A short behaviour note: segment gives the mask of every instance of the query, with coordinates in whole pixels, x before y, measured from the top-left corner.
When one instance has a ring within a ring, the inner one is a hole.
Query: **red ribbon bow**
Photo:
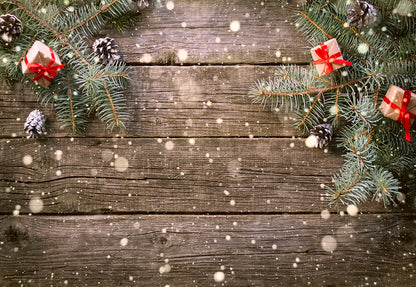
[[[410,129],[411,127],[411,120],[409,119],[415,119],[416,115],[408,111],[407,112],[407,107],[410,101],[411,95],[411,91],[402,89],[404,90],[403,100],[402,98],[401,108],[391,101],[388,97],[384,97],[383,101],[385,102],[391,107],[396,110],[399,110],[400,112],[397,122],[401,122],[405,130],[405,134],[406,138],[407,141],[411,141]]]
[[[64,64],[52,66],[55,62],[55,56],[53,51],[50,47],[49,49],[51,54],[51,59],[46,67],[38,63],[29,63],[26,55],[24,59],[25,63],[30,71],[37,73],[37,77],[36,75],[33,79],[34,83],[35,82],[42,78],[50,82],[57,76],[57,71],[61,70],[64,66]]]
[[[320,59],[314,61],[315,65],[324,63],[325,64],[324,69],[324,74],[328,74],[332,72],[333,68],[332,64],[334,63],[339,64],[343,64],[349,66],[351,65],[351,62],[346,60],[340,59],[336,59],[341,56],[342,56],[341,52],[338,52],[330,56],[328,53],[328,46],[325,44],[320,44],[320,47],[319,47],[315,50],[316,54],[322,59]]]

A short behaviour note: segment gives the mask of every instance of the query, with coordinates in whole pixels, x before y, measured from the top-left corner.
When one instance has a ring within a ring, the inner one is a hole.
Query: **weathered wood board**
[[[0,190],[4,190],[0,203],[1,210],[12,212],[17,204],[22,206],[22,212],[29,212],[28,205],[30,198],[37,196],[44,198],[45,206],[44,212],[53,213],[97,212],[101,211],[126,212],[305,212],[318,212],[327,207],[328,201],[323,201],[325,190],[320,184],[330,183],[331,172],[341,166],[342,160],[339,156],[321,151],[305,149],[304,140],[298,139],[200,138],[139,139],[131,138],[99,138],[83,139],[49,139],[43,142],[24,139],[14,139],[0,143],[1,165],[7,167],[0,176]],[[385,209],[379,204],[378,210]],[[29,158],[32,162],[27,164]]]
[[[128,62],[136,64],[145,64],[152,63],[160,65],[185,64],[235,64],[306,63],[310,63],[310,56],[305,53],[308,45],[301,33],[296,31],[294,21],[294,9],[302,0],[267,1],[253,0],[214,1],[210,0],[197,1],[188,0],[184,1],[171,1],[175,5],[170,11],[166,6],[167,1],[155,1],[152,9],[143,9],[142,15],[136,29],[118,36],[107,30],[105,34],[115,38],[123,49],[123,56]]]
[[[79,216],[41,216],[3,217],[0,222],[0,282],[7,286],[86,286],[314,286],[414,286],[416,272],[414,264],[416,259],[414,238],[416,231],[412,215],[360,215],[356,217],[333,214],[326,220],[318,214],[300,214],[296,215],[232,215],[228,216],[172,215]],[[214,277],[215,272],[224,272],[224,282],[215,282]]]
[[[281,113],[271,113],[271,107],[264,108],[258,104],[254,105],[248,94],[250,87],[254,87],[255,81],[261,77],[267,78],[272,76],[277,66],[243,66],[205,67],[145,66],[145,67],[131,67],[131,86],[127,93],[128,104],[131,117],[127,124],[127,129],[122,136],[129,137],[237,137],[243,136],[266,137],[290,137],[295,135],[300,136],[301,132],[296,132],[293,126],[293,115]],[[22,128],[25,119],[31,110],[41,107],[36,101],[36,97],[29,91],[19,87],[15,89],[5,88],[0,91],[0,108],[3,113],[4,120],[0,123],[0,137],[22,137],[26,135]],[[49,119],[49,137],[64,137],[68,134],[66,130],[60,130],[60,123],[56,121],[53,110],[47,109],[45,113]],[[94,120],[87,132],[88,137],[108,137],[115,136],[105,129],[105,125]]]

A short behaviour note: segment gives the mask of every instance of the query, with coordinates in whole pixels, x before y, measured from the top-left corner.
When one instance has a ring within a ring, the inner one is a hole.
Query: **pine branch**
[[[318,77],[313,66],[310,71],[294,67],[278,68],[273,79],[258,81],[256,87],[249,92],[255,101],[266,105],[271,103],[272,109],[284,106],[294,110],[297,116],[296,127],[303,127],[305,131],[319,123],[326,122],[339,126],[336,136],[338,147],[344,150],[345,163],[339,172],[333,176],[334,187],[326,187],[331,197],[330,204],[359,204],[370,198],[377,201],[383,201],[385,205],[393,201],[401,187],[399,178],[416,167],[416,131],[411,130],[412,143],[406,140],[402,124],[383,117],[378,108],[382,98],[391,84],[413,91],[416,90],[416,83],[413,78],[416,73],[416,17],[412,15],[404,15],[402,11],[416,11],[416,2],[411,3],[400,0],[372,0],[381,21],[375,24],[381,26],[360,28],[350,27],[347,23],[347,12],[352,3],[347,1],[313,0],[303,5],[297,13],[296,25],[314,47],[332,38],[336,38],[343,53],[352,65],[341,72],[337,70],[328,76]]]
[[[90,22],[95,19],[99,16],[108,11],[113,5],[117,4],[120,0],[113,0],[112,2],[106,5],[103,5],[102,8],[92,15],[87,19],[80,23],[76,26],[63,32],[64,34],[68,34],[73,31],[78,29],[86,25]]]
[[[53,28],[42,19],[38,16],[32,12],[26,7],[21,4],[19,0],[6,0],[13,3],[21,9],[27,14],[34,19],[41,25],[52,33],[56,38],[61,40],[62,43],[69,47],[76,56],[89,67],[91,67],[91,65],[79,52],[79,51],[75,49],[67,38]]]
[[[0,8],[6,7],[8,13],[13,13],[25,23],[23,32],[17,40],[6,49],[0,46],[0,79],[6,81],[9,77],[29,84],[39,101],[45,105],[52,104],[56,108],[57,116],[63,127],[67,127],[75,134],[79,133],[85,129],[88,119],[88,111],[95,108],[98,116],[111,130],[115,127],[125,128],[124,122],[128,117],[126,100],[123,91],[128,87],[128,69],[123,61],[118,61],[105,65],[95,62],[95,55],[89,46],[87,37],[96,34],[107,23],[115,22],[119,23],[118,28],[126,27],[136,14],[130,0],[111,0],[93,1],[88,4],[80,0],[70,4],[55,0],[41,0],[37,1],[23,0],[5,0],[5,4],[0,6]],[[22,73],[19,65],[34,41],[40,39],[60,55],[61,62],[66,66],[55,78],[48,88],[44,88],[27,79]]]

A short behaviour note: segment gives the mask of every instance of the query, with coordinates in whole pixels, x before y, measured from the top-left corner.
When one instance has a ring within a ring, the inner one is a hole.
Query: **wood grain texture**
[[[321,151],[307,149],[301,139],[198,138],[140,139],[129,138],[95,139],[81,138],[77,139],[49,139],[42,142],[24,139],[0,140],[0,164],[3,168],[0,178],[0,188],[1,192],[0,210],[11,212],[17,204],[22,206],[22,212],[28,212],[28,203],[31,197],[39,194],[45,201],[45,212],[50,213],[99,212],[100,210],[118,212],[281,212],[320,211],[328,204],[320,199],[326,191],[319,184],[330,183],[332,171],[338,169],[343,162],[339,156]],[[32,163],[24,165],[24,156],[31,159]],[[125,160],[127,164],[123,169]]]
[[[321,150],[311,150],[306,148],[303,139],[288,139],[204,138],[134,139],[130,138],[94,139],[49,139],[43,142],[24,139],[0,140],[0,165],[4,168],[0,178],[0,188],[1,192],[0,209],[5,213],[11,213],[17,204],[22,207],[21,212],[29,212],[28,203],[32,197],[39,196],[45,201],[45,213],[162,212],[215,212],[319,212],[328,206],[323,185],[331,183],[331,175],[342,165],[342,158],[333,151],[326,153]],[[386,211],[381,202],[362,206],[362,211]],[[30,164],[24,165],[25,157],[31,160]]]
[[[168,10],[165,1],[153,1],[152,5],[143,11],[136,28],[121,35],[116,35],[110,31],[103,33],[108,36],[114,37],[120,46],[120,50],[124,57],[129,63],[180,64],[233,64],[255,63],[259,64],[280,63],[311,63],[310,55],[306,54],[308,44],[301,33],[297,32],[294,23],[294,9],[300,0],[255,1],[249,0],[217,1],[208,0],[198,1],[187,0],[183,1],[175,1],[173,10]],[[233,21],[238,21],[240,28],[235,32],[231,31],[230,26]],[[180,56],[180,50],[186,51],[187,57]]]
[[[270,113],[271,107],[264,108],[259,104],[252,104],[252,100],[248,95],[249,90],[259,78],[267,78],[272,76],[277,66],[252,66],[178,67],[146,66],[146,67],[131,67],[131,85],[126,94],[129,110],[131,116],[127,123],[127,131],[122,134],[127,137],[237,137],[247,137],[251,135],[257,137],[288,137],[302,135],[293,128],[293,115],[282,113]],[[0,137],[24,137],[23,124],[30,111],[36,108],[41,108],[47,116],[48,137],[63,137],[68,136],[67,130],[60,130],[60,123],[56,120],[55,111],[48,108],[44,108],[36,102],[36,98],[30,91],[18,87],[14,89],[4,88],[0,90]],[[89,137],[110,137],[115,135],[105,129],[105,125],[93,119],[85,135]],[[219,118],[222,122],[218,123]]]
[[[299,215],[243,215],[239,216],[151,215],[109,216],[67,216],[63,217],[37,216],[4,217],[0,218],[0,286],[46,286],[167,286],[367,286],[413,286],[415,273],[415,242],[416,232],[413,215],[361,215],[354,217],[333,214],[326,221],[319,214]],[[213,275],[220,270],[226,276],[223,282],[215,283]],[[328,239],[336,241],[333,252],[324,251],[323,246],[329,247]]]

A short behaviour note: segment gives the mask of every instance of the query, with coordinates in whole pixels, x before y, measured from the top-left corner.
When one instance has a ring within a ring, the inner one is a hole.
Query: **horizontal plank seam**
[[[34,215],[30,215],[32,217],[71,216],[97,216],[101,215],[106,216],[127,216],[131,215],[144,216],[150,215],[167,216],[177,215],[190,216],[245,216],[258,215],[263,216],[277,215],[281,216],[300,215],[321,215],[321,212],[306,212],[302,211],[294,212],[277,212],[273,211],[269,212],[212,212],[176,211],[159,212],[151,211],[147,212],[141,211],[137,211],[123,212],[119,211],[115,212],[100,210],[102,212],[96,211],[88,212],[66,213],[42,213]],[[394,211],[390,212],[386,211],[378,211],[376,212],[366,211],[361,213],[357,216],[364,215],[368,216],[373,215],[396,215],[402,217],[414,217],[414,213],[410,212],[398,212]],[[11,213],[0,212],[0,216],[12,216]],[[28,213],[20,212],[19,216],[29,216]],[[335,215],[339,214],[336,212],[330,212],[330,214]]]
[[[178,177],[168,178],[149,177],[139,178],[110,177],[96,176],[68,176],[64,177],[63,176],[47,180],[39,181],[26,181],[22,180],[10,179],[10,180],[6,178],[0,179],[0,182],[14,184],[42,184],[63,181],[61,180],[76,179],[93,179],[100,180],[98,179],[109,180],[114,180],[131,181],[135,182],[140,181],[147,181],[151,180],[164,181],[171,181],[184,180]],[[269,173],[271,172],[266,173],[252,169],[240,169],[240,171],[245,172],[253,172],[258,173],[263,175],[265,174],[269,174],[276,175],[274,174],[285,175],[291,175],[291,173],[289,172]],[[322,174],[302,174],[300,175],[306,177],[325,178],[329,175]],[[193,184],[194,187],[198,186],[202,186],[206,187],[206,184]],[[214,180],[199,180],[202,182],[210,182]],[[65,167],[72,167],[74,166],[68,165]],[[159,170],[156,167],[155,170]],[[314,182],[309,184],[315,184]]]

